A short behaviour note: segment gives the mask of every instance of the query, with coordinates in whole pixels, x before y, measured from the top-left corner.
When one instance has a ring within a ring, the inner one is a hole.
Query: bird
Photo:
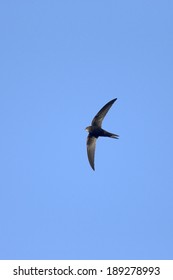
[[[87,152],[89,163],[93,170],[95,170],[94,159],[95,155],[96,141],[98,138],[99,137],[108,137],[118,139],[119,137],[119,135],[111,133],[103,129],[102,128],[102,123],[105,116],[113,104],[117,99],[116,97],[115,99],[113,99],[104,105],[101,109],[95,116],[92,121],[90,126],[87,126],[85,130],[89,133],[87,139]]]

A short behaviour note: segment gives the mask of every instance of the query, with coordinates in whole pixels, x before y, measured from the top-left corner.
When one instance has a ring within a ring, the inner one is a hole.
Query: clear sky
[[[19,0],[15,1],[1,1],[0,8],[0,79],[0,128],[1,132],[0,143],[0,225],[0,259],[173,259],[173,2],[168,0],[162,1],[136,0],[128,1],[107,0],[67,1],[47,0],[28,1]],[[103,128],[120,136],[119,140],[106,138],[99,139],[97,143],[94,173],[89,165],[86,152],[86,126],[90,125],[92,119],[101,107],[113,98],[118,98],[103,121]]]

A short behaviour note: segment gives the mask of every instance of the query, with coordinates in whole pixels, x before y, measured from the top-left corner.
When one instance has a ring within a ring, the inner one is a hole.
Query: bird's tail
[[[118,139],[119,137],[119,135],[110,133],[110,137],[113,138]]]
[[[119,138],[119,135],[108,132],[109,131],[102,130],[103,132],[102,136],[109,137],[117,139]]]

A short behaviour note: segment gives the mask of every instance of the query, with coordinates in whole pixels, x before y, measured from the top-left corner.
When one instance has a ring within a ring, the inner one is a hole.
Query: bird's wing
[[[96,138],[91,136],[88,136],[87,139],[87,149],[88,159],[91,166],[93,170],[95,170],[94,165],[94,158],[95,152],[96,142]]]
[[[116,97],[115,99],[114,99],[110,101],[105,105],[103,107],[96,115],[93,119],[92,122],[92,126],[97,126],[101,127],[102,123],[103,120],[108,111],[113,104],[117,99]]]

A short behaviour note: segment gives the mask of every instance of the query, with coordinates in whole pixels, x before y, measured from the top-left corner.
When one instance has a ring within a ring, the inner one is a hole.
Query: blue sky
[[[54,1],[17,1],[2,1],[0,5],[0,31],[1,37],[0,52],[1,56],[0,71],[1,80],[0,87],[0,114],[1,126],[0,149],[0,211],[1,215],[0,246],[0,259],[173,259],[173,100],[173,1],[134,1],[99,1]],[[86,153],[86,127],[100,108],[112,98],[119,98],[110,110],[103,123],[105,129],[120,135],[120,140],[104,138],[97,141],[95,164],[96,172],[90,168]]]

